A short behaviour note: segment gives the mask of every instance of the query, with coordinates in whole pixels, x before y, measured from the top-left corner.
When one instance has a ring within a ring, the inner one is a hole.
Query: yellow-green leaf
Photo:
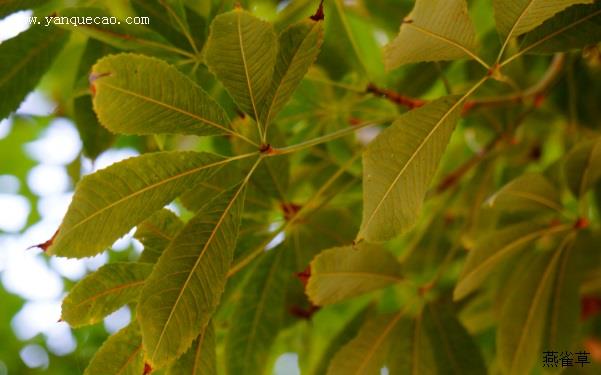
[[[78,258],[92,256],[102,251],[140,222],[169,203],[188,188],[205,179],[228,160],[206,153],[172,151],[147,154],[119,162],[85,177],[77,185],[72,201],[56,236],[48,250],[48,254]]]
[[[412,227],[419,216],[425,195],[448,143],[461,111],[460,102],[456,96],[442,98],[424,106],[404,114],[389,127],[380,133],[376,139],[369,144],[364,154],[363,191],[364,203],[362,224],[358,238],[375,242],[388,240]]]
[[[144,250],[140,257],[139,261],[147,263],[156,263],[156,262],[164,250],[180,231],[184,224],[173,212],[167,209],[162,209],[154,214],[149,218],[138,225],[136,230],[135,237],[144,245]]]
[[[559,191],[547,178],[540,174],[530,173],[521,176],[510,182],[488,199],[487,204],[491,207],[501,210],[515,212],[549,210],[561,211],[562,208]]]
[[[133,323],[108,338],[98,350],[84,371],[84,375],[104,375],[108,374],[129,375],[142,375],[144,368],[144,355],[141,338],[137,324]]]
[[[141,263],[111,263],[103,266],[77,283],[63,301],[62,306],[62,319],[74,327],[96,323],[125,304],[136,301],[145,280],[152,271],[152,265]]]
[[[201,209],[185,226],[160,257],[141,294],[137,312],[148,360],[157,367],[161,367],[176,359],[185,352],[207,324],[216,308],[224,288],[228,271],[233,257],[244,201],[245,184],[241,184],[216,197]]]
[[[328,375],[373,375],[380,374],[380,370],[383,366],[388,354],[391,342],[392,335],[398,322],[402,315],[400,312],[396,314],[378,316],[367,321],[361,328],[357,336],[343,347],[333,358],[328,371]]]
[[[210,322],[203,331],[194,341],[189,350],[176,360],[177,361],[168,368],[167,375],[217,375],[217,369],[216,358],[215,335],[213,326]]]
[[[412,11],[402,23],[399,35],[385,47],[384,51],[386,68],[390,70],[404,64],[430,61],[453,60],[473,56],[476,49],[476,36],[474,27],[467,10],[466,0],[417,0]]]
[[[584,4],[591,3],[595,0],[515,0],[511,1],[501,0],[494,0],[493,3],[497,28],[503,38],[509,38],[518,36],[530,31],[541,24],[546,20],[552,17],[557,13],[575,4]]]
[[[29,92],[33,90],[61,50],[68,38],[68,33],[53,26],[45,27],[34,25],[27,30],[0,44],[0,121],[18,108]]]
[[[217,135],[232,132],[229,128],[229,119],[224,111],[206,92],[174,67],[159,59],[133,54],[120,54],[104,57],[93,66],[90,79],[94,94],[93,104],[101,124],[113,132],[124,134],[152,134],[161,133],[172,134]]]
[[[334,303],[375,290],[383,288],[387,286],[401,281],[401,266],[391,253],[380,247],[363,242],[355,246],[347,246],[330,249],[322,252],[311,262],[311,274],[307,287],[307,294],[315,305],[325,305]]]
[[[206,45],[205,58],[209,68],[221,82],[242,110],[254,118],[259,119],[261,106],[270,88],[276,60],[277,48],[277,41],[275,32],[272,25],[255,17],[250,13],[239,9],[221,14],[214,19],[212,24],[209,38]]]
[[[272,81],[261,110],[261,120],[266,129],[292,95],[294,91],[305,75],[319,53],[323,37],[323,22],[308,19],[292,25],[283,31],[279,37],[279,48]]]
[[[573,194],[577,197],[581,197],[601,179],[601,137],[595,139],[582,142],[576,146],[566,155],[566,159],[564,165],[564,173],[567,184]]]

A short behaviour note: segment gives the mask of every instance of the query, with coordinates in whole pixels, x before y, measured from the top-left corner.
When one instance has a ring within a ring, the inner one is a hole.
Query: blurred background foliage
[[[108,261],[135,259],[143,247],[130,235],[114,244],[113,249],[86,261],[49,259],[36,249],[26,249],[51,237],[67,208],[73,188],[81,176],[129,156],[163,149],[226,150],[229,146],[221,139],[180,136],[133,137],[112,135],[98,125],[92,109],[87,75],[92,64],[100,57],[123,48],[143,53],[147,46],[153,54],[165,53],[165,60],[176,62],[172,55],[145,45],[142,49],[134,40],[115,37],[120,32],[154,40],[168,39],[173,45],[184,48],[187,44],[149,0],[61,1],[0,1],[0,34],[4,40],[27,28],[30,15],[44,16],[60,9],[61,14],[83,15],[93,11],[68,7],[91,6],[121,18],[131,15],[149,15],[152,23],[146,27],[123,25],[99,36],[95,30],[73,28],[52,65],[18,111],[0,123],[0,349],[0,374],[80,374],[107,335],[126,325],[130,318],[127,307],[113,314],[102,324],[73,330],[58,321],[61,298],[78,279]],[[601,118],[601,53],[598,45],[567,55],[564,67],[549,95],[517,105],[476,111],[461,122],[447,150],[438,177],[441,199],[430,199],[415,231],[390,243],[391,250],[403,256],[405,271],[417,280],[431,280],[457,233],[461,233],[461,243],[469,248],[487,224],[487,216],[478,210],[489,193],[526,171],[549,173],[560,158],[584,134],[598,132]],[[380,48],[397,34],[400,23],[414,5],[410,0],[351,0],[336,3],[326,1],[325,40],[319,59],[278,119],[279,128],[286,132],[290,141],[307,138],[313,131],[335,131],[369,113],[386,118],[407,110],[365,92],[368,82],[410,96],[428,99],[465,89],[468,79],[481,76],[481,68],[474,62],[422,63],[385,73]],[[270,362],[277,374],[295,374],[299,368],[317,368],[333,336],[352,335],[369,300],[362,298],[317,312],[310,320],[295,316],[278,337]],[[303,184],[317,186],[354,154],[344,139],[311,152],[312,168],[297,168],[292,178],[291,197],[299,201],[308,194]],[[242,0],[241,6],[274,23],[278,29],[315,12],[316,0]],[[513,79],[512,84],[492,83],[482,88],[480,95],[501,95],[536,84],[549,66],[548,56],[528,56],[509,65],[505,73]],[[361,168],[355,165],[335,189],[351,188],[330,203],[334,216],[323,210],[321,221],[341,220],[341,213],[352,216],[342,237],[351,240],[359,220],[360,187],[356,183]],[[601,309],[601,290],[592,279],[588,285],[590,294],[581,303],[587,314],[584,341],[597,363],[586,368],[587,373],[599,373],[601,352],[601,318],[593,313]],[[234,6],[234,0],[185,0],[190,27],[199,49],[203,46],[213,16]],[[477,28],[483,58],[492,62],[500,45],[489,0],[469,0],[470,15]],[[493,318],[474,303],[464,314],[470,316],[468,330],[474,334],[487,361],[494,353]],[[237,116],[235,105],[203,65],[182,63],[179,67],[215,97],[233,117]],[[601,184],[591,202],[592,220],[598,222],[601,205]],[[381,305],[397,306],[397,294],[384,290]],[[453,263],[442,281],[455,279],[462,263]],[[473,159],[479,166],[453,175]],[[566,204],[578,212],[577,202],[568,197]],[[374,134],[363,130],[359,138],[370,139]],[[172,206],[186,217],[186,211],[178,204]],[[220,319],[227,320],[228,310],[220,312]],[[304,362],[298,363],[298,353],[303,353]],[[411,252],[417,243],[421,252]],[[351,317],[349,324],[340,317]],[[445,233],[433,237],[426,233]]]

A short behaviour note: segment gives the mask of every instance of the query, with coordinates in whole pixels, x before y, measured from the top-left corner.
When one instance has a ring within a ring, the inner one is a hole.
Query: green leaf
[[[105,317],[127,303],[134,302],[138,297],[145,280],[152,271],[153,266],[149,264],[137,263],[111,263],[103,266],[95,272],[90,274],[76,284],[64,300],[62,304],[62,319],[74,327],[97,323]]]
[[[102,127],[99,123],[93,109],[92,98],[87,95],[74,98],[74,119],[83,144],[83,149],[86,156],[95,159],[101,153],[108,149],[114,141],[115,136]]]
[[[560,247],[551,253],[531,253],[521,259],[521,266],[514,270],[515,273],[505,287],[509,290],[517,292],[509,294],[503,304],[499,322],[497,337],[497,345],[500,364],[507,374],[530,374],[536,359],[540,357],[541,343],[547,324],[547,314],[549,310],[554,282],[557,270],[562,254],[566,248],[565,238]]]
[[[350,298],[402,281],[400,265],[392,253],[377,246],[362,242],[355,246],[347,246],[330,249],[322,252],[311,262],[311,274],[307,287],[307,294],[315,305],[323,305],[332,304]]]
[[[595,0],[516,0],[512,1],[494,0],[493,4],[497,28],[500,34],[504,39],[518,36],[532,30],[554,15],[571,6],[577,4],[590,4]]]
[[[475,248],[470,251],[466,263],[460,276],[454,292],[454,299],[457,300],[462,298],[471,292],[482,286],[482,282],[494,271],[498,268],[507,260],[525,248],[525,246],[542,237],[558,231],[565,230],[566,226],[559,226],[551,227],[547,224],[535,221],[527,221],[503,228],[483,236],[478,241]]]
[[[387,365],[391,374],[405,374],[434,375],[438,374],[435,360],[433,347],[430,343],[430,339],[423,327],[423,316],[420,312],[415,318],[402,317],[397,324],[391,340],[391,346]]]
[[[423,328],[428,336],[431,349],[433,353],[434,361],[438,368],[438,373],[443,374],[454,374],[458,375],[469,374],[478,375],[488,373],[479,349],[475,342],[448,306],[440,304],[429,304],[424,308],[423,319]]]
[[[534,173],[530,173],[521,176],[507,184],[490,198],[488,199],[487,204],[491,207],[505,211],[518,212],[525,212],[539,211],[543,209],[548,209],[560,212],[562,211],[562,206],[558,189],[543,175]]]
[[[131,4],[138,15],[150,17],[151,21],[147,26],[163,36],[174,45],[180,48],[187,49],[191,47],[190,43],[182,33],[182,27],[188,28],[180,17],[174,18],[177,14],[173,8],[165,1],[155,1],[131,0]],[[181,24],[178,24],[178,19]],[[197,27],[201,25],[194,25]]]
[[[102,125],[114,132],[124,134],[154,134],[158,133],[177,134],[192,134],[201,136],[231,133],[228,117],[222,108],[202,89],[178,70],[161,60],[140,55],[130,54],[120,54],[106,57],[100,60],[94,65],[90,78],[94,92],[94,108]]]
[[[140,241],[144,245],[144,250],[140,257],[139,261],[146,263],[156,263],[163,251],[182,229],[185,224],[173,212],[167,209],[163,209],[153,214],[150,218],[138,224],[134,237]]]
[[[590,5],[579,5],[571,7],[551,18],[535,29],[526,34],[520,46],[520,51],[535,54],[545,54],[568,51],[582,48],[597,43],[601,40],[601,3],[597,2]]]
[[[468,13],[465,0],[417,0],[412,11],[402,23],[399,35],[383,49],[386,68],[391,70],[404,64],[428,61],[454,60],[473,56],[477,46],[475,30]]]
[[[36,8],[43,5],[48,2],[45,0],[4,0],[0,2],[0,19],[12,13],[17,11]]]
[[[372,375],[379,374],[380,370],[383,366],[389,351],[392,335],[398,322],[401,317],[401,312],[397,314],[378,316],[367,321],[360,330],[357,336],[342,348],[333,358],[328,371],[328,375]]]
[[[415,222],[419,216],[423,200],[461,112],[460,102],[456,96],[439,99],[403,115],[388,128],[381,132],[376,139],[369,144],[363,156],[364,164],[363,194],[364,198],[363,220],[358,238],[363,238],[374,242],[387,240],[409,229]]]
[[[142,340],[137,325],[131,324],[108,338],[98,350],[85,370],[83,375],[103,375],[108,374],[131,375],[139,375],[143,373],[144,367],[144,353],[142,347]]]
[[[315,21],[308,19],[292,25],[283,31],[279,37],[279,48],[271,85],[267,93],[261,109],[261,123],[267,128],[278,113],[289,99],[316,58],[320,51],[321,44],[323,40],[323,22]]]
[[[271,347],[281,326],[283,318],[287,285],[293,274],[291,258],[294,254],[286,248],[277,247],[261,257],[243,286],[243,292],[234,311],[228,331],[225,347],[225,359],[228,374],[261,374],[265,371]]]
[[[205,53],[205,60],[211,72],[215,74],[242,110],[254,118],[259,119],[261,106],[270,88],[276,60],[277,48],[276,36],[272,25],[255,17],[251,14],[240,9],[218,15],[213,21]]]
[[[577,197],[581,197],[593,187],[601,178],[601,137],[595,139],[582,142],[573,148],[565,157],[564,170],[564,175],[568,186],[573,194]]]
[[[215,335],[213,326],[210,322],[203,331],[194,341],[189,350],[185,353],[172,365],[168,368],[167,375],[217,375],[216,352],[216,348]]]
[[[50,67],[52,63],[61,50],[68,38],[68,33],[52,26],[48,27],[34,26],[14,37],[0,44],[0,120],[4,118],[17,109],[28,93],[34,89],[44,74]]]
[[[83,178],[77,185],[72,201],[55,238],[47,253],[53,255],[81,258],[94,255],[104,250],[120,237],[128,232],[132,227],[141,222],[154,212],[165,206],[189,187],[207,178],[220,166],[226,163],[227,159],[204,153],[172,151],[147,154],[122,161]]]
[[[199,211],[197,215],[189,221],[160,257],[141,294],[137,314],[140,322],[144,344],[149,361],[157,367],[161,367],[177,358],[189,348],[192,342],[206,326],[218,304],[225,285],[237,238],[244,200],[245,184],[241,184],[215,198]]]

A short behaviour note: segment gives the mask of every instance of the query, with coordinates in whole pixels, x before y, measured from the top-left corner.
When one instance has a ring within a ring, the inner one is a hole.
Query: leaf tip
[[[60,228],[56,230],[52,237],[48,240],[42,243],[31,246],[27,248],[28,250],[34,248],[39,248],[46,252],[50,246],[52,246],[54,240],[58,234],[60,229]]]
[[[311,20],[318,22],[324,20],[325,16],[323,5],[324,1],[322,0],[321,0],[317,10],[316,13],[311,16],[310,17]]]
[[[145,362],[144,364],[144,368],[143,373],[142,375],[146,375],[150,374],[153,370],[153,369],[149,363]]]

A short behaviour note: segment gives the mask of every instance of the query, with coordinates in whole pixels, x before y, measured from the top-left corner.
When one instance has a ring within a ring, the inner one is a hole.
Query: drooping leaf
[[[547,178],[540,174],[530,173],[521,176],[507,184],[490,198],[488,199],[487,204],[491,207],[505,211],[518,212],[528,212],[544,210],[553,210],[561,212],[562,208],[559,191]]]
[[[96,323],[120,307],[137,299],[146,279],[152,270],[152,265],[140,263],[108,263],[76,284],[64,300],[62,304],[62,319],[74,327]]]
[[[78,184],[71,204],[64,218],[56,237],[48,250],[48,254],[80,258],[95,255],[109,246],[133,227],[170,202],[189,187],[209,177],[217,168],[225,163],[222,158],[206,153],[184,152],[175,151],[148,154],[122,161],[83,178]]]
[[[334,303],[402,281],[400,264],[392,254],[378,246],[365,243],[361,243],[355,246],[347,246],[330,249],[322,252],[311,262],[311,274],[307,287],[307,294],[315,305],[325,305]]]
[[[372,375],[379,374],[388,355],[391,342],[392,335],[398,322],[402,315],[400,312],[396,314],[378,316],[367,321],[362,327],[356,337],[344,346],[333,358],[328,371],[328,375]]]
[[[518,0],[512,1],[494,0],[493,3],[496,25],[499,32],[503,39],[507,38],[516,37],[532,30],[557,13],[575,4],[582,4],[591,3],[595,0]]]
[[[143,373],[144,367],[144,355],[141,338],[137,324],[133,323],[108,338],[98,350],[84,371],[84,375],[103,375],[108,374],[131,375],[139,375]]]
[[[243,291],[232,317],[225,345],[227,370],[229,374],[261,374],[265,372],[270,349],[282,324],[285,302],[287,284],[294,276],[291,259],[294,254],[285,247],[279,247],[262,256],[252,271],[248,279],[243,286]]]
[[[423,328],[428,336],[435,363],[438,368],[438,373],[442,374],[446,373],[459,375],[466,374],[470,374],[477,375],[487,373],[485,364],[479,349],[475,342],[448,306],[440,304],[429,304],[424,308],[423,317]]]
[[[522,250],[525,246],[542,237],[549,234],[566,229],[565,226],[559,226],[551,227],[547,224],[535,221],[526,221],[500,229],[482,237],[478,242],[476,246],[470,253],[459,279],[454,292],[454,299],[461,299],[471,292],[482,286],[482,282],[496,269],[505,261]]]
[[[161,133],[172,134],[217,135],[231,132],[227,115],[221,107],[202,89],[178,70],[161,60],[140,55],[130,54],[120,54],[106,57],[100,60],[94,65],[90,78],[94,94],[94,108],[102,125],[114,132],[124,134],[152,134]]]
[[[267,127],[290,98],[298,85],[307,72],[319,53],[323,38],[322,21],[315,21],[308,19],[292,25],[283,31],[279,37],[279,48],[272,80],[270,88],[267,92],[263,106],[261,108],[261,122]]]
[[[216,358],[215,335],[213,326],[210,322],[203,331],[194,341],[189,350],[176,360],[177,361],[168,368],[167,375],[217,375],[217,369]]]
[[[221,14],[214,19],[212,25],[205,53],[206,62],[209,68],[221,82],[242,110],[254,118],[259,119],[261,106],[269,90],[275,66],[277,50],[277,39],[272,25],[255,17],[251,14],[240,9],[236,9],[233,11]]]
[[[189,348],[192,342],[205,327],[214,312],[223,291],[235,247],[244,200],[245,184],[240,184],[216,197],[200,210],[196,216],[189,221],[160,257],[141,294],[137,312],[147,356],[152,365],[160,367],[177,358]]]
[[[556,15],[525,35],[520,47],[520,51],[536,54],[544,54],[569,51],[582,48],[597,43],[601,40],[601,3],[597,2],[589,5],[578,5],[571,7]]]
[[[110,147],[116,137],[99,124],[93,109],[92,98],[86,95],[74,98],[74,119],[83,144],[83,149],[86,156],[95,159],[101,153]]]
[[[427,105],[404,114],[389,127],[380,133],[376,139],[369,144],[363,156],[364,162],[364,200],[363,219],[360,232],[358,237],[374,242],[387,240],[410,228],[418,218],[426,191],[435,173],[460,114],[460,103],[457,97],[453,96],[439,99]]]
[[[386,69],[391,70],[403,64],[428,61],[454,60],[471,56],[476,48],[475,30],[472,22],[469,17],[465,0],[417,0],[413,10],[402,23],[399,35],[384,48]]]
[[[564,173],[567,184],[573,194],[577,197],[581,197],[601,179],[601,138],[589,140],[583,142],[574,147],[566,156],[564,167]]]
[[[134,237],[140,241],[144,245],[144,250],[140,257],[139,261],[146,263],[156,263],[163,251],[176,236],[185,224],[171,211],[167,209],[162,209],[138,225]]]
[[[65,31],[52,26],[48,27],[41,27],[36,25],[21,33],[15,37],[0,44],[0,119],[4,118],[17,109],[29,92],[33,90],[61,50],[67,39],[69,34]]]
[[[529,374],[537,358],[540,358],[542,340],[547,322],[547,314],[552,296],[553,284],[556,277],[557,268],[564,248],[562,246],[551,254],[531,253],[523,257],[522,266],[515,269],[515,273],[506,286],[507,290],[515,291],[506,295],[501,312],[497,334],[498,357],[501,365],[506,373],[521,375]]]

